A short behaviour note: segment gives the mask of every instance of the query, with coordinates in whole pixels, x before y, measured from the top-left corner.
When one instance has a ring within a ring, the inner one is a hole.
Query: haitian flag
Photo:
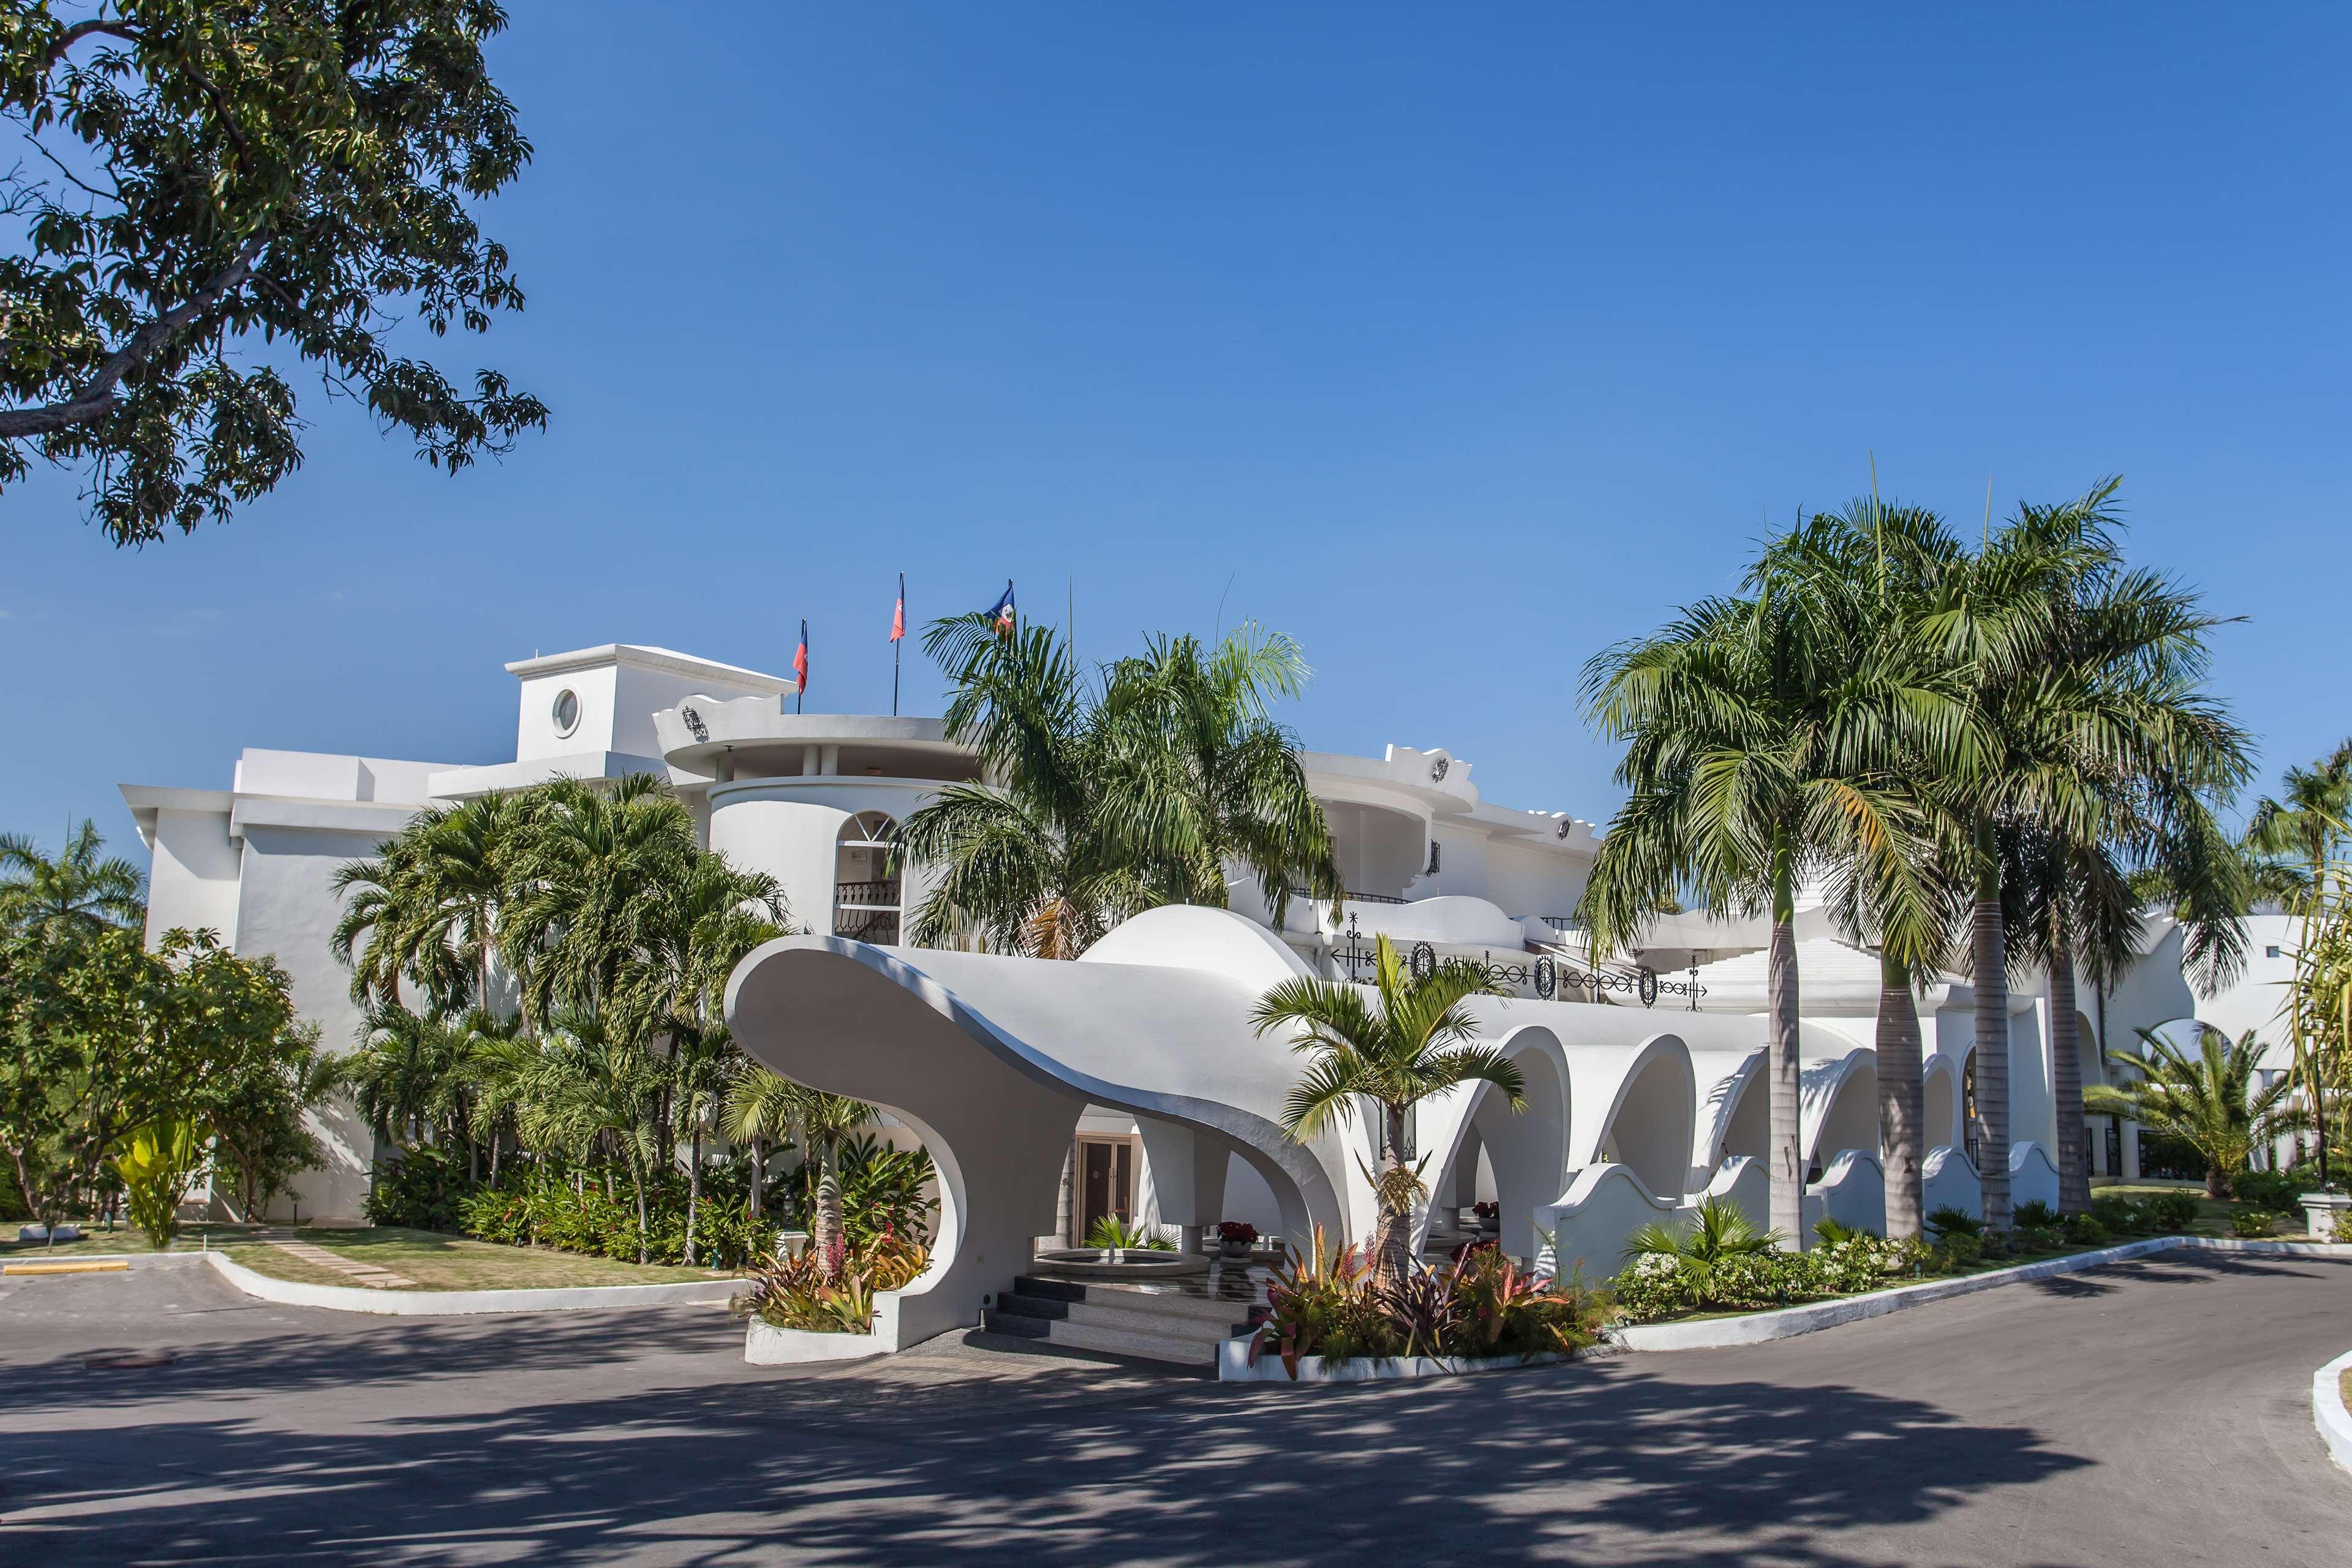
[[[987,613],[992,617],[995,632],[1002,637],[1011,637],[1016,629],[1016,611],[1013,581],[1009,580],[1006,588],[998,601]]]
[[[796,679],[796,690],[804,694],[807,682],[809,661],[807,623],[804,618],[801,623],[800,641],[793,663]]]

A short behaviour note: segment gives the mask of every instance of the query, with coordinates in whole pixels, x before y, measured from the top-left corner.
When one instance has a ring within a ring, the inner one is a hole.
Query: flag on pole
[[[993,621],[994,629],[1000,637],[1011,637],[1016,629],[1016,611],[1013,581],[1008,579],[1007,587],[1000,598],[988,613]]]
[[[895,718],[898,714],[900,676],[900,661],[903,650],[901,646],[905,634],[905,603],[904,573],[898,573],[898,589],[890,639],[893,649],[893,694],[892,713]]]
[[[796,709],[799,699],[804,697],[808,679],[809,655],[807,623],[804,617],[801,623],[800,639],[793,665],[796,679]]]

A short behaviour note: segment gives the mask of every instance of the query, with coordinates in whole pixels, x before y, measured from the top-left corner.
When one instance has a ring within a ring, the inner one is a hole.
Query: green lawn
[[[418,1288],[431,1289],[499,1289],[667,1283],[722,1277],[708,1269],[614,1261],[546,1249],[508,1247],[430,1232],[394,1227],[326,1229],[304,1227],[298,1239],[355,1262],[370,1264],[413,1279]],[[355,1280],[261,1243],[247,1241],[226,1247],[233,1260],[272,1277],[302,1282],[352,1286]]]
[[[52,1247],[43,1243],[16,1241],[16,1223],[9,1223],[0,1233],[0,1261],[26,1261],[47,1258],[60,1258],[120,1254],[138,1255],[151,1250],[144,1232],[122,1223],[110,1234],[102,1228],[86,1227],[82,1239]],[[221,1224],[184,1226],[173,1250],[197,1250],[207,1236],[215,1247],[238,1237],[248,1237],[254,1227]]]
[[[2231,1201],[2217,1201],[2206,1198],[2200,1183],[2179,1182],[2145,1182],[2134,1184],[2094,1180],[2093,1196],[2116,1195],[2138,1202],[2166,1191],[2188,1191],[2196,1197],[2199,1208],[2198,1218],[2190,1225],[2189,1233],[2226,1238],[2234,1235],[2230,1224],[2232,1213],[2252,1208],[2252,1205]],[[2299,1209],[2273,1234],[2275,1238],[2292,1239],[2305,1235],[2305,1218]]]
[[[721,1277],[708,1269],[616,1261],[545,1249],[508,1247],[430,1232],[395,1227],[302,1228],[295,1238],[357,1262],[370,1264],[410,1279],[422,1289],[467,1289],[562,1288],[704,1280]],[[256,1227],[222,1224],[184,1226],[171,1250],[188,1253],[207,1247],[257,1272],[297,1282],[349,1286],[358,1283],[347,1275],[310,1263],[255,1238]],[[144,1233],[126,1225],[112,1233],[93,1229],[78,1241],[55,1246],[16,1242],[12,1226],[0,1243],[0,1263],[150,1252]]]

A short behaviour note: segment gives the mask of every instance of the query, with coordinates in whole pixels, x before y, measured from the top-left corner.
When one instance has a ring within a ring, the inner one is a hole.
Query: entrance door
[[[1123,1226],[1132,1222],[1133,1154],[1129,1142],[1107,1140],[1080,1142],[1080,1245],[1100,1219],[1114,1215]]]

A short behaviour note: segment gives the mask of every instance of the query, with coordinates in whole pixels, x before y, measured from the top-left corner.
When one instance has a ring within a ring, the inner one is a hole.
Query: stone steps
[[[984,1318],[989,1331],[1044,1341],[1055,1345],[1195,1366],[1213,1365],[1220,1342],[1247,1331],[1248,1303],[1120,1284],[1024,1276]]]

